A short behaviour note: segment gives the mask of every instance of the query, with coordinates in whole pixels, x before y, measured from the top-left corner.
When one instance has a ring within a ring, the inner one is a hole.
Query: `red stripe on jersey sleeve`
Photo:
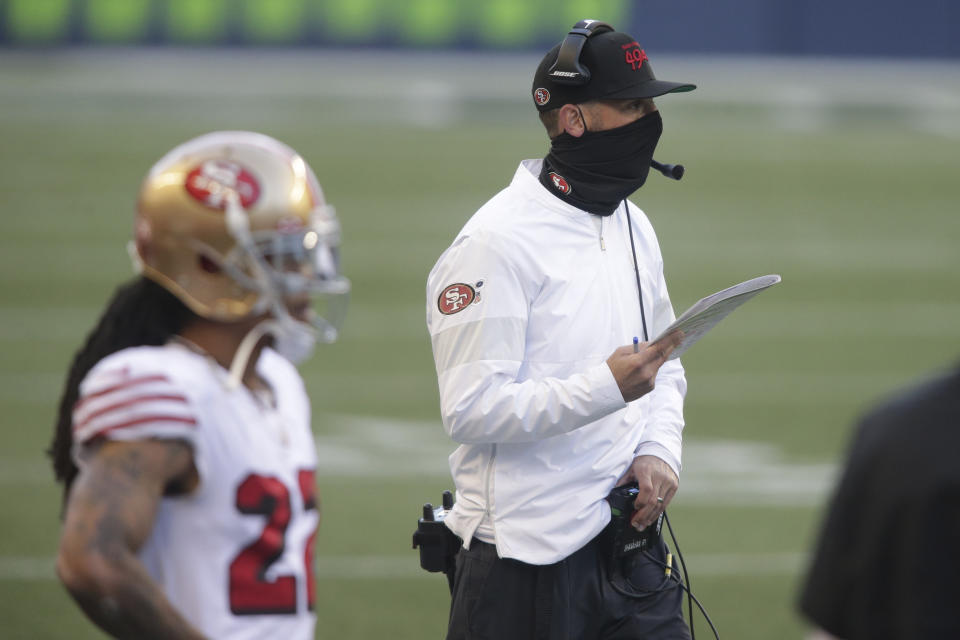
[[[115,403],[99,409],[87,416],[80,422],[74,424],[73,430],[77,431],[85,427],[93,420],[106,414],[116,410],[126,408],[139,403],[149,403],[155,401],[172,401],[187,404],[187,400],[183,395],[175,394],[155,394],[149,395],[139,396]]]
[[[73,409],[74,412],[78,411],[87,401],[125,388],[141,384],[152,382],[170,382],[166,375],[152,375],[142,376],[138,378],[130,378],[119,383],[92,393],[86,394],[78,400]]]
[[[154,415],[150,416],[144,416],[102,428],[90,435],[87,439],[102,436],[113,431],[152,422],[161,423],[178,423],[193,427],[197,424],[193,417],[162,415]]]

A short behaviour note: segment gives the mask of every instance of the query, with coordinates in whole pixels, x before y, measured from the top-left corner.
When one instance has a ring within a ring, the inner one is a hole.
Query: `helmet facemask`
[[[244,341],[251,340],[250,349],[262,335],[268,333],[274,335],[274,349],[296,364],[303,361],[311,355],[316,342],[331,343],[335,341],[344,317],[350,288],[349,281],[339,272],[339,224],[330,205],[317,206],[305,228],[298,225],[285,229],[251,232],[248,216],[235,197],[228,197],[225,213],[228,231],[237,244],[217,265],[241,285],[258,294],[250,314],[267,313],[271,314]]]

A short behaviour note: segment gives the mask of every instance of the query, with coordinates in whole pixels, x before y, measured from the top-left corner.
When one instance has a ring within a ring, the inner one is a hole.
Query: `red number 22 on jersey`
[[[291,519],[290,494],[285,484],[275,477],[251,474],[237,487],[236,506],[241,513],[266,516],[266,522],[260,536],[235,557],[229,567],[229,594],[231,611],[236,615],[279,614],[296,614],[297,593],[296,577],[292,575],[278,576],[271,582],[266,577],[267,568],[282,556],[285,544],[285,533]],[[317,508],[313,470],[301,470],[297,475],[305,510]],[[315,531],[307,541],[304,556],[307,580],[307,600],[309,609],[313,610],[315,593],[313,565]]]

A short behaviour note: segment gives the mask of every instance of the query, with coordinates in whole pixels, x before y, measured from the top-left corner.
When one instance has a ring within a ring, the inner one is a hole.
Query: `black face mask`
[[[585,131],[581,137],[575,137],[565,132],[554,138],[539,177],[541,183],[550,191],[565,201],[581,209],[600,215],[611,215],[624,199],[643,185],[648,174],[655,149],[663,128],[661,116],[657,110],[631,123],[617,128],[597,132]]]

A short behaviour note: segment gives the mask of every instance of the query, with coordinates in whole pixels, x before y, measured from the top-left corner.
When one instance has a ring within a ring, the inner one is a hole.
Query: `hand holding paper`
[[[682,342],[672,350],[667,359],[671,360],[679,357],[732,311],[762,291],[780,282],[781,276],[773,274],[751,279],[705,297],[694,304],[682,314],[667,328],[654,339],[651,344],[657,343],[677,329],[681,330],[684,335]]]
[[[629,402],[643,396],[653,390],[659,369],[670,356],[672,350],[682,342],[683,334],[678,331],[662,337],[660,344],[634,342],[634,345],[618,347],[606,361],[625,401]]]

